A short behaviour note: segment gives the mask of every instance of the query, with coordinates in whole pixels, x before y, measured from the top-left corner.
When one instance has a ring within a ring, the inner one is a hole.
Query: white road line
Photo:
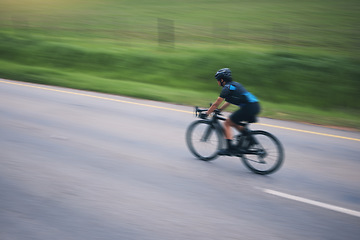
[[[301,202],[320,207],[339,212],[343,213],[357,217],[360,217],[360,212],[349,209],[344,208],[328,204],[312,200],[296,196],[280,192],[268,189],[260,189],[266,193],[270,194],[289,199]]]

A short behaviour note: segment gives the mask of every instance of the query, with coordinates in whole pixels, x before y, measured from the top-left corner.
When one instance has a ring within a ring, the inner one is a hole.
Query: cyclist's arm
[[[229,102],[225,102],[220,109],[220,111],[222,111],[226,109],[230,104]]]
[[[223,102],[224,98],[218,97],[218,98],[215,103],[213,103],[211,107],[210,107],[206,113],[208,115],[209,115],[216,109],[217,109],[218,106]]]

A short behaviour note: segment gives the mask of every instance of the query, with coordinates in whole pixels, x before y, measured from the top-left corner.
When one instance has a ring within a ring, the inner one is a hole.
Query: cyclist
[[[252,122],[256,122],[256,117],[260,110],[260,105],[258,99],[254,95],[249,92],[238,82],[232,81],[232,76],[230,68],[222,68],[216,72],[215,77],[218,83],[218,85],[222,87],[222,91],[214,104],[210,107],[206,113],[205,118],[209,115],[216,109],[220,106],[220,105],[225,99],[225,102],[219,110],[222,111],[227,108],[231,104],[233,104],[240,107],[240,109],[232,113],[226,120],[224,124],[225,137],[227,144],[227,148],[219,150],[218,155],[225,155],[229,156],[234,155],[237,153],[236,147],[232,146],[232,132],[231,127],[233,127],[240,131],[244,129],[239,123],[243,121]]]

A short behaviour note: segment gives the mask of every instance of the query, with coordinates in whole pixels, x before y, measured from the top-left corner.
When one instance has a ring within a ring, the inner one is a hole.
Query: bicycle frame
[[[231,156],[240,157],[247,168],[248,168],[255,173],[264,175],[272,173],[279,169],[284,159],[284,150],[279,140],[275,136],[268,132],[261,130],[251,130],[248,122],[238,124],[244,127],[239,134],[235,136],[237,142],[235,152]],[[202,113],[208,111],[208,109],[200,109],[195,107],[195,116],[202,118],[202,120],[194,121],[188,128],[186,135],[187,144],[191,152],[199,159],[205,161],[211,161],[218,156],[217,151],[223,147],[225,143],[225,137],[224,126],[219,122],[226,120],[226,118],[218,115],[221,115],[219,110],[215,110],[212,116],[208,118]]]
[[[220,122],[219,120],[224,121],[227,119],[218,115],[220,115],[220,111],[218,109],[216,112],[215,110],[213,116],[209,119],[204,120],[210,122],[209,127],[204,133],[204,134],[201,139],[202,142],[206,142],[210,137],[212,133],[212,129],[215,129],[220,132],[223,137],[224,135],[224,128]],[[241,124],[244,128],[244,132],[248,133],[247,134],[247,137],[250,137],[252,141],[254,141],[256,145],[258,142],[255,138],[251,136],[251,131],[248,127],[247,123],[243,124]],[[262,153],[257,150],[249,150],[247,145],[241,154],[261,155]],[[200,109],[197,107],[195,107],[195,115],[198,116],[198,114],[202,112],[207,111],[207,109]]]

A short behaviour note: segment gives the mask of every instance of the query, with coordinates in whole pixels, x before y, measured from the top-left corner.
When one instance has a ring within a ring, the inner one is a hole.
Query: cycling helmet
[[[215,73],[215,77],[219,82],[222,78],[225,82],[229,82],[233,80],[232,79],[231,70],[228,68],[223,68],[219,70],[218,70],[216,74]]]

